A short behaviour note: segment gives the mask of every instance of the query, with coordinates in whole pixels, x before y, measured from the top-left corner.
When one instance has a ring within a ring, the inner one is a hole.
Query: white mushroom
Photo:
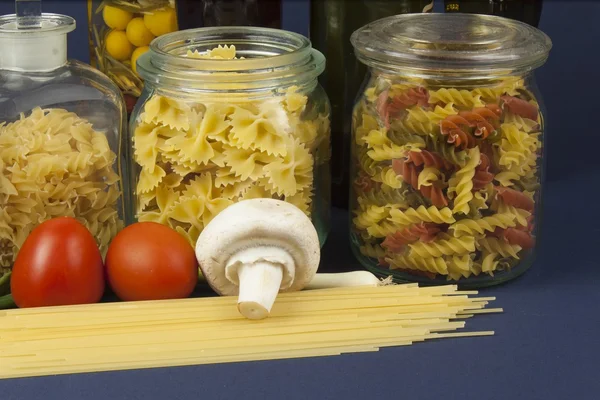
[[[267,317],[279,291],[295,291],[303,289],[315,276],[320,260],[320,249],[318,235],[310,219],[294,205],[283,201],[271,199],[250,199],[233,204],[218,214],[203,230],[196,244],[196,255],[204,276],[211,287],[220,295],[238,295],[238,308],[241,314],[250,319],[261,319]]]

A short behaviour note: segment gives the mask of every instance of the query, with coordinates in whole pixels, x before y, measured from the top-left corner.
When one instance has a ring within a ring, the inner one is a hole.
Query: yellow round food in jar
[[[126,33],[128,39],[134,46],[139,47],[148,46],[155,37],[146,26],[142,17],[138,17],[131,20],[127,26]]]
[[[110,56],[114,58],[119,61],[124,61],[130,59],[131,56],[134,49],[133,45],[129,41],[125,32],[118,30],[113,30],[107,35],[106,40],[106,50]]]
[[[161,10],[152,11],[152,12],[144,15],[144,22],[147,28],[156,36],[160,36],[164,34],[170,33],[178,30],[177,19],[175,9],[169,7]]]
[[[125,30],[128,24],[133,18],[133,13],[119,8],[106,5],[103,10],[103,19],[106,25],[112,29]]]
[[[149,46],[144,46],[142,47],[138,47],[133,53],[131,59],[131,67],[133,71],[137,74],[137,67],[136,63],[138,58],[143,54],[149,50]]]

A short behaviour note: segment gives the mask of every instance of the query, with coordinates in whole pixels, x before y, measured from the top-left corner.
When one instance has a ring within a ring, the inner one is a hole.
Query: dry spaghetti
[[[413,284],[391,286],[329,289],[280,294],[269,318],[261,321],[247,320],[237,312],[235,297],[227,297],[38,308],[0,311],[0,378],[4,378],[203,364],[338,355],[345,353],[376,351],[382,347],[408,345],[425,340],[453,337],[493,335],[493,331],[449,333],[465,327],[465,319],[481,313],[499,312],[503,310],[484,308],[495,298],[469,297],[477,292],[457,291],[456,286],[423,288]]]

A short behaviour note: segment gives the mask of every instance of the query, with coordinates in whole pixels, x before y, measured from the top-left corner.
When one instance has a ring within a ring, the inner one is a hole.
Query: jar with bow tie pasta
[[[352,151],[351,240],[355,255],[365,267],[382,276],[392,276],[398,281],[415,281],[427,284],[457,283],[465,287],[488,286],[509,280],[525,272],[533,262],[540,217],[541,188],[543,179],[543,153],[544,111],[540,95],[534,81],[533,71],[544,64],[551,48],[551,40],[538,29],[520,22],[499,17],[467,14],[414,14],[384,18],[360,28],[351,37],[357,58],[369,67],[370,75],[357,99],[353,113]]]
[[[126,114],[124,101],[116,85],[100,72],[83,63],[67,58],[67,34],[75,29],[75,20],[67,16],[45,13],[38,17],[21,15],[22,2],[17,2],[17,15],[0,16],[0,282],[3,273],[11,269],[19,251],[31,231],[42,222],[59,217],[73,217],[83,224],[95,238],[104,255],[113,236],[124,226],[124,211],[121,166],[125,158],[121,150],[121,135],[126,127]]]
[[[132,115],[129,132],[130,153],[132,166],[130,173],[130,221],[153,221],[170,226],[194,244],[202,230],[217,214],[230,205],[241,200],[255,198],[275,198],[292,203],[311,217],[323,243],[328,232],[330,179],[328,162],[330,157],[329,102],[317,79],[324,69],[324,56],[312,48],[308,39],[299,34],[275,29],[248,27],[211,27],[180,31],[165,35],[152,42],[149,52],[138,59],[137,70],[144,79],[145,87]]]

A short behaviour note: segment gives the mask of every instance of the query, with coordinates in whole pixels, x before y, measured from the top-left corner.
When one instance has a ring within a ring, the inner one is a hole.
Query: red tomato
[[[107,275],[110,286],[119,298],[126,301],[154,300],[182,298],[188,297],[193,291],[198,279],[198,265],[194,250],[184,237],[167,226],[152,222],[140,222],[129,226],[116,235],[110,246],[106,258]]]
[[[63,217],[45,221],[34,229],[26,239],[18,254],[12,270],[11,289],[14,300],[19,308],[32,307],[97,303],[102,297],[105,286],[103,262],[101,254],[93,237],[83,225],[73,218]]]

